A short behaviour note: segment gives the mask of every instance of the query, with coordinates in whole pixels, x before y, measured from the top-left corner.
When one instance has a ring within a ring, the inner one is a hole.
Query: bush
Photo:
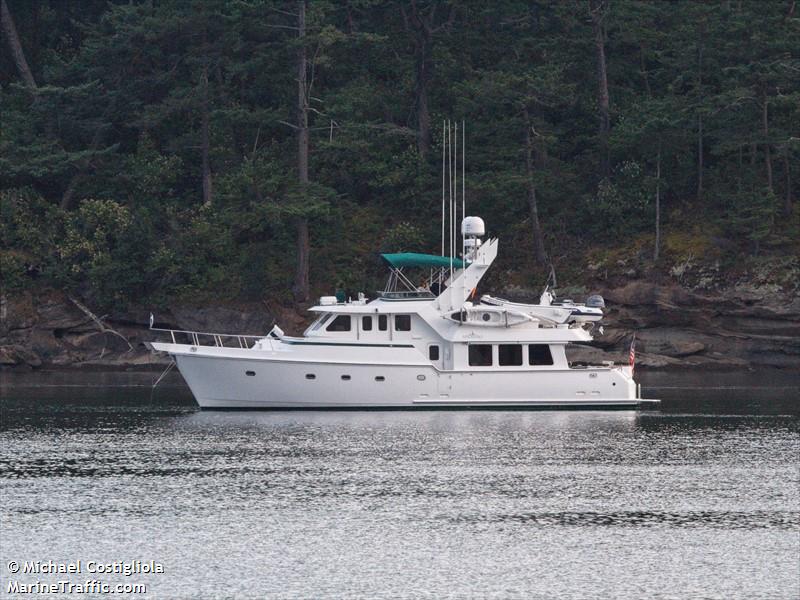
[[[54,276],[64,288],[76,290],[91,298],[96,305],[103,307],[126,307],[133,299],[142,300],[152,291],[151,266],[152,242],[156,237],[145,211],[134,212],[129,208],[112,200],[91,200],[83,201],[78,209],[68,214],[65,223],[64,238],[56,245],[60,262]]]
[[[33,284],[33,277],[51,274],[58,260],[54,250],[54,240],[60,239],[63,234],[63,211],[49,203],[30,188],[20,188],[0,191],[0,239],[2,243],[4,286],[11,287],[11,280],[16,288],[26,288]]]

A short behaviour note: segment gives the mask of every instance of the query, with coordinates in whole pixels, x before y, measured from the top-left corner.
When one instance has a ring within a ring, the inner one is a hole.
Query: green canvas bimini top
[[[451,263],[451,258],[442,256],[417,253],[397,253],[393,254],[381,254],[381,257],[390,265],[395,268],[412,267],[434,268],[449,267]],[[460,268],[464,266],[463,260],[453,257],[452,262],[453,267]]]

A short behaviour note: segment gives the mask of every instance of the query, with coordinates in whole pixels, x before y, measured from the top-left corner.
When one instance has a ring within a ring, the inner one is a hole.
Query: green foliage
[[[599,237],[605,236],[612,237],[637,234],[650,229],[653,220],[654,208],[653,204],[655,185],[655,177],[645,174],[642,165],[635,161],[627,161],[618,166],[612,178],[603,180],[599,183],[597,195],[586,203],[586,212],[592,216],[589,226],[595,235]]]
[[[11,251],[0,251],[0,275],[2,278],[4,289],[8,291],[14,291],[27,288],[25,259]]]
[[[129,300],[126,296],[129,291],[144,288],[146,272],[138,268],[141,264],[135,259],[147,257],[140,247],[149,238],[141,236],[142,230],[128,208],[112,200],[84,200],[76,210],[66,215],[63,238],[56,244],[59,260],[56,278],[63,286],[89,292],[100,306],[127,305]]]
[[[608,5],[604,23],[611,125],[607,139],[599,131],[596,41],[586,0],[475,3],[394,1],[308,2],[306,38],[297,39],[295,3],[276,1],[178,0],[119,2],[8,1],[39,88],[24,88],[9,52],[0,56],[0,204],[4,287],[29,288],[41,283],[70,289],[103,306],[226,297],[284,297],[292,283],[296,220],[308,219],[311,232],[311,283],[317,288],[373,289],[383,273],[376,251],[437,251],[440,246],[442,119],[467,122],[466,210],[485,217],[491,233],[505,240],[499,263],[517,283],[532,275],[530,196],[534,189],[548,253],[566,269],[579,248],[654,238],[656,185],[660,194],[664,240],[698,226],[723,238],[728,265],[747,255],[797,251],[800,148],[800,36],[796,16],[782,0],[723,2],[616,0]],[[309,60],[310,184],[299,185],[297,173],[297,53],[302,43]],[[423,98],[431,124],[430,150],[424,157],[418,142]],[[204,146],[212,189],[209,203],[203,197]],[[431,25],[415,30],[414,11]],[[667,257],[687,254],[666,244]]]
[[[424,246],[424,240],[419,228],[410,223],[403,221],[393,226],[387,231],[380,247],[381,253],[416,252]]]
[[[745,240],[751,243],[755,253],[758,253],[764,241],[768,239],[775,226],[777,200],[769,189],[755,189],[734,194],[729,199],[728,210],[722,221],[724,228],[732,237]]]

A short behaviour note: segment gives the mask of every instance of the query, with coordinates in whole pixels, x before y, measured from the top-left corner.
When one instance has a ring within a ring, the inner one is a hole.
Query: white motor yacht
[[[300,338],[286,335],[277,325],[266,335],[244,336],[152,328],[171,340],[151,343],[154,350],[170,353],[200,406],[205,409],[346,408],[636,408],[641,402],[632,365],[570,366],[566,353],[567,344],[591,342],[593,323],[602,317],[603,298],[592,296],[586,304],[556,301],[547,289],[538,304],[522,304],[485,296],[475,301],[477,287],[497,256],[498,239],[489,239],[484,245],[485,227],[482,219],[468,216],[462,220],[463,258],[407,253],[382,255],[391,273],[385,290],[369,301],[362,293],[356,300],[326,295],[310,310],[318,316]],[[421,284],[410,281],[409,272],[426,273]]]

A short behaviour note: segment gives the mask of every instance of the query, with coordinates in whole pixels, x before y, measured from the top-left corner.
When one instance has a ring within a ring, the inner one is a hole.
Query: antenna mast
[[[457,177],[458,171],[458,124],[454,122],[453,141],[453,187],[452,210],[453,217],[452,224],[452,234],[451,263],[456,254],[457,242],[458,212],[458,181]],[[451,279],[454,271],[451,265]]]
[[[462,199],[462,221],[466,218],[465,207],[465,147],[466,143],[465,138],[465,120],[462,120]],[[466,256],[466,247],[464,234],[462,229],[462,260],[464,260]]]
[[[445,161],[446,143],[445,145],[446,135],[446,121],[443,120],[442,139],[442,199],[441,232],[441,256],[445,257],[445,199],[446,191],[445,178],[446,174]]]
[[[448,200],[449,222],[448,227],[450,266],[450,276],[452,279],[452,251],[453,247],[452,226],[453,222],[452,205],[453,182],[452,177],[452,130],[450,121],[448,120],[447,132],[448,146],[447,156],[448,168],[448,189],[449,191]]]

